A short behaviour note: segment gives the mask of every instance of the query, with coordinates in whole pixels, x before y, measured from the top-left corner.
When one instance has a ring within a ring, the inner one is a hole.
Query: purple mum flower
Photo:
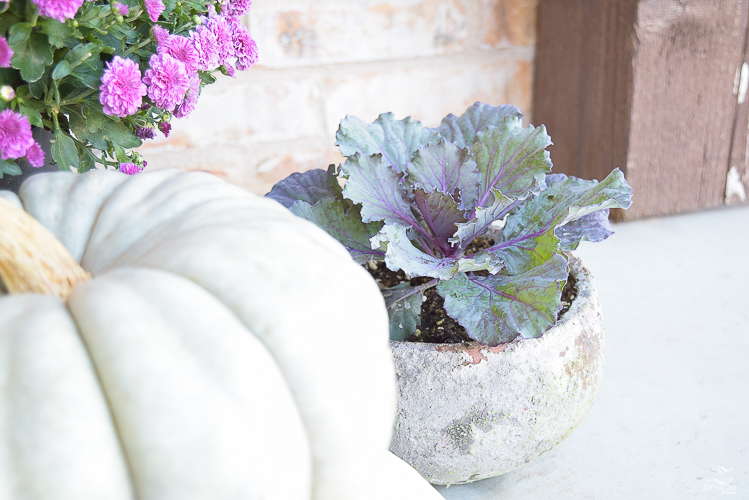
[[[136,127],[135,132],[136,136],[143,140],[149,139],[153,139],[155,136],[154,130],[149,127]]]
[[[129,14],[129,6],[121,3],[119,2],[115,2],[114,5],[114,9],[116,13],[120,15],[125,16]]]
[[[146,93],[146,87],[141,80],[141,74],[138,64],[131,60],[115,56],[113,60],[107,63],[107,69],[103,72],[100,99],[104,113],[111,116],[125,117],[136,113],[142,104],[142,98]]]
[[[40,145],[35,141],[26,151],[26,159],[30,166],[37,168],[43,167],[45,163],[45,154]]]
[[[197,69],[204,71],[211,71],[215,69],[219,66],[219,59],[220,49],[218,42],[214,33],[210,31],[207,27],[201,25],[191,32],[190,37],[198,56]]]
[[[168,122],[160,122],[158,126],[161,132],[163,133],[165,137],[168,137],[170,133],[171,129],[171,124]]]
[[[27,150],[34,144],[34,140],[32,136],[31,127],[27,117],[10,109],[0,112],[0,156],[3,160],[20,158],[25,156]]]
[[[199,58],[198,53],[190,39],[186,37],[171,34],[159,48],[159,51],[167,54],[184,63],[187,72],[190,73],[197,71]]]
[[[119,163],[119,171],[125,174],[129,175],[133,175],[138,173],[142,170],[139,166],[134,163]]]
[[[237,59],[236,66],[237,69],[243,71],[248,69],[256,63],[258,59],[257,45],[250,35],[246,27],[238,22],[232,22],[232,41]]]
[[[153,31],[153,36],[159,46],[166,42],[166,41],[170,35],[167,30],[158,25],[154,25],[152,29]]]
[[[198,98],[200,94],[200,77],[195,73],[190,75],[189,88],[185,96],[184,101],[177,106],[174,113],[175,117],[180,118],[187,117],[195,109]]]
[[[217,15],[210,17],[205,24],[206,28],[212,32],[215,35],[218,47],[218,65],[224,64],[229,59],[234,57],[234,47],[232,41],[232,30],[224,17]]]
[[[168,111],[173,111],[176,106],[182,102],[189,87],[189,80],[184,63],[167,54],[152,55],[149,62],[151,68],[146,70],[143,82],[149,86],[148,95],[156,106]]]
[[[165,7],[162,0],[144,0],[145,6],[149,16],[152,22],[156,22],[161,14],[165,9]]]
[[[231,17],[236,17],[241,16],[247,13],[251,5],[251,0],[228,0],[224,7],[223,13],[224,12]]]
[[[83,5],[83,0],[33,0],[33,3],[37,5],[39,13],[42,16],[53,18],[63,23],[68,19],[72,19],[78,10]]]
[[[14,54],[14,52],[10,47],[5,37],[0,36],[0,68],[9,68],[11,65],[11,60]]]

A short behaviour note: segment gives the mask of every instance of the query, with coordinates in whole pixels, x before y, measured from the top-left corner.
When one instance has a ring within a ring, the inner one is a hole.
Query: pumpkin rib
[[[0,498],[41,498],[47,500],[133,500],[126,464],[102,388],[99,384],[82,341],[71,318],[61,302],[53,297],[35,294],[22,294],[0,297],[0,409],[0,435],[4,436],[0,446]],[[2,478],[8,468],[1,465],[4,450],[13,472],[11,477]],[[2,491],[4,486],[14,491]]]
[[[93,228],[102,206],[116,189],[130,177],[119,172],[93,170],[83,175],[70,176],[65,172],[59,172],[32,176],[23,184],[19,192],[20,199],[23,201],[26,212],[43,224],[68,248],[77,262],[81,262]]]
[[[255,338],[222,304],[196,285],[180,277],[155,269],[119,268],[75,289],[68,302],[112,404],[112,410],[133,474],[138,495],[141,500],[258,498],[300,500],[308,498],[310,487],[310,454],[304,429],[292,397],[275,362]],[[122,306],[114,310],[105,306],[113,301]],[[293,470],[294,481],[287,481],[289,470]]]

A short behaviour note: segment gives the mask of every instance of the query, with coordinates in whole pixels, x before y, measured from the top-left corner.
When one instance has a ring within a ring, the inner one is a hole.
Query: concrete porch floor
[[[743,206],[614,225],[615,234],[600,244],[583,243],[576,252],[595,278],[606,325],[606,356],[603,382],[592,410],[569,438],[541,458],[502,476],[461,486],[437,487],[447,500],[583,500],[721,498],[749,499],[749,207]]]

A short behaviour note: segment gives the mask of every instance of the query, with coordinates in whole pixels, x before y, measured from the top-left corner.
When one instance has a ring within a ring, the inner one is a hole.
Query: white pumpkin
[[[74,286],[66,302],[46,294],[26,293],[0,296],[0,458],[0,500],[74,500],[307,499],[442,498],[423,479],[387,452],[395,410],[394,370],[388,344],[388,320],[377,287],[341,246],[316,226],[294,216],[271,200],[255,197],[208,174],[158,171],[130,177],[116,172],[94,171],[84,174],[40,174],[29,179],[19,193],[24,209],[59,239],[93,279]]]

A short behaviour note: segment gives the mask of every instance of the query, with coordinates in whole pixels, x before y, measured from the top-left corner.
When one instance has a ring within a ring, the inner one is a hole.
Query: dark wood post
[[[545,123],[555,144],[551,149],[555,170],[586,178],[603,178],[612,168],[621,167],[634,190],[634,207],[617,217],[629,220],[645,216],[683,212],[722,205],[726,200],[726,184],[731,162],[748,181],[746,139],[749,111],[738,105],[740,76],[747,40],[747,16],[749,1],[734,0],[540,0],[533,98],[533,124]],[[732,144],[740,145],[744,155],[732,154]]]

